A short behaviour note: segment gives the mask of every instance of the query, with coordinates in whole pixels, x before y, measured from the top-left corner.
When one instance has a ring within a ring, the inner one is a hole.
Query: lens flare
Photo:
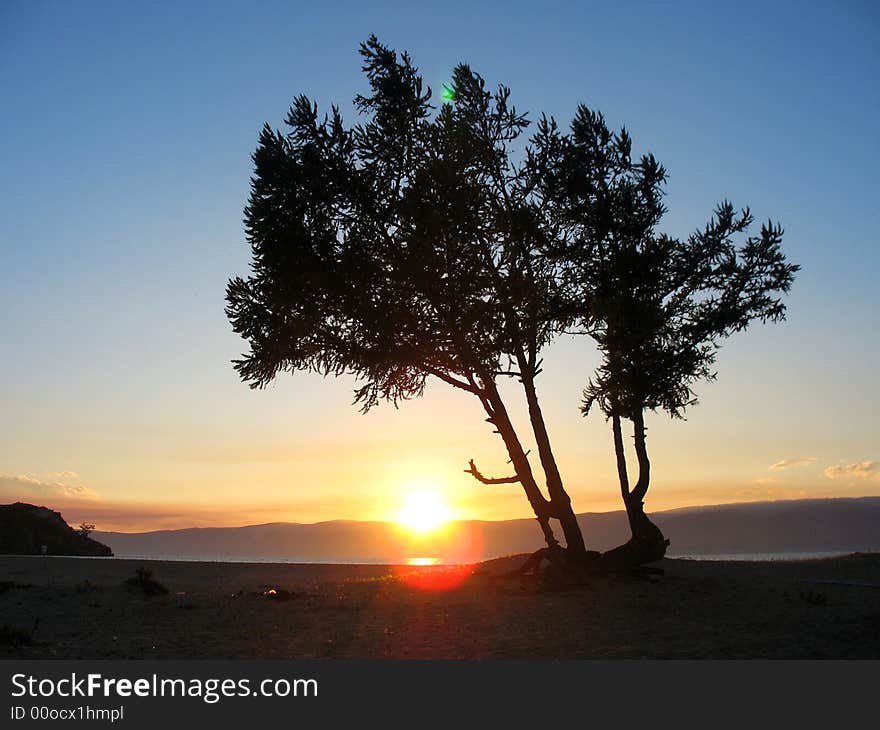
[[[407,566],[396,566],[395,573],[397,579],[407,586],[421,591],[438,592],[450,591],[460,587],[473,573],[473,565],[452,565],[411,563]]]

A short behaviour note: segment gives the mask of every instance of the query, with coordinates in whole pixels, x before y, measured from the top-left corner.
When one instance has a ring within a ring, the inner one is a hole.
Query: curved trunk
[[[495,384],[490,379],[484,386],[487,401],[484,405],[490,420],[504,441],[511,462],[536,516],[548,546],[552,548],[558,548],[559,544],[554,535],[549,521],[552,511],[551,503],[544,497],[534,477],[530,465]]]
[[[612,425],[620,486],[632,536],[628,542],[603,554],[600,561],[605,569],[614,570],[629,570],[647,563],[658,561],[664,557],[669,542],[658,527],[649,519],[644,510],[643,500],[650,484],[650,462],[647,452],[643,413],[639,411],[632,416],[634,428],[635,449],[639,467],[639,476],[635,486],[630,490],[620,421],[620,417],[616,413],[612,415]]]
[[[662,533],[645,514],[643,501],[650,484],[650,462],[647,452],[643,412],[639,411],[633,415],[635,449],[639,467],[639,476],[635,486],[624,498],[625,505],[633,539],[643,541],[664,543],[665,539]]]
[[[532,426],[540,459],[545,475],[553,516],[559,520],[564,535],[569,556],[576,560],[583,560],[587,553],[582,533],[571,505],[571,500],[564,487],[552,450],[546,427],[537,397],[534,381],[524,357],[519,355],[519,363],[522,383],[525,390],[530,421]]]

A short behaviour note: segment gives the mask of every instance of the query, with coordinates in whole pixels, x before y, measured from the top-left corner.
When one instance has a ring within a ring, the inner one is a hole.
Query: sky
[[[637,152],[653,152],[669,171],[665,232],[683,237],[706,222],[716,204],[725,198],[785,227],[784,250],[802,268],[791,292],[785,324],[753,327],[726,342],[718,360],[718,380],[698,387],[701,402],[683,422],[652,414],[647,421],[653,466],[647,510],[743,501],[880,494],[880,433],[877,390],[878,222],[880,10],[874,2],[796,3],[408,3],[73,3],[5,0],[0,6],[0,275],[0,503],[21,500],[59,508],[69,522],[126,530],[271,522],[393,518],[411,491],[435,491],[455,516],[487,520],[530,516],[529,505],[516,485],[481,486],[462,471],[472,457],[486,474],[504,475],[507,455],[473,397],[433,382],[422,399],[361,414],[351,404],[354,381],[301,373],[283,376],[263,392],[240,383],[229,362],[245,349],[223,314],[227,278],[247,273],[249,251],[241,224],[259,131],[264,122],[280,127],[293,96],[305,93],[325,108],[335,102],[352,121],[352,98],[365,88],[356,48],[373,32],[387,45],[407,51],[435,90],[463,60],[493,84],[506,83],[519,110],[552,115],[566,125],[580,102],[602,111],[612,126],[627,125]],[[578,412],[580,393],[599,359],[589,341],[567,337],[548,348],[539,393],[563,475],[577,512],[620,509],[610,430],[598,413],[585,420]],[[528,445],[520,398],[513,383],[506,389]]]

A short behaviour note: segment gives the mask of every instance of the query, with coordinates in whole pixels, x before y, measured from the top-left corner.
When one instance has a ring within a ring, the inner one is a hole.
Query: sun
[[[397,516],[397,522],[412,531],[418,533],[428,533],[437,530],[450,520],[451,512],[439,494],[433,491],[419,491],[406,494],[404,505]]]

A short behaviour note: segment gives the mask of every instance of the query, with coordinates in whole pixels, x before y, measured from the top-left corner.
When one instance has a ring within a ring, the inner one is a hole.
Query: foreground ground
[[[533,585],[491,576],[505,565],[492,563],[482,570],[375,566],[150,562],[110,559],[0,557],[0,657],[83,658],[678,658],[880,658],[880,553],[816,561],[760,563],[730,563],[666,560],[663,575],[638,578],[617,576],[597,579],[589,589],[546,592]],[[155,596],[123,583],[143,565],[169,592]]]

